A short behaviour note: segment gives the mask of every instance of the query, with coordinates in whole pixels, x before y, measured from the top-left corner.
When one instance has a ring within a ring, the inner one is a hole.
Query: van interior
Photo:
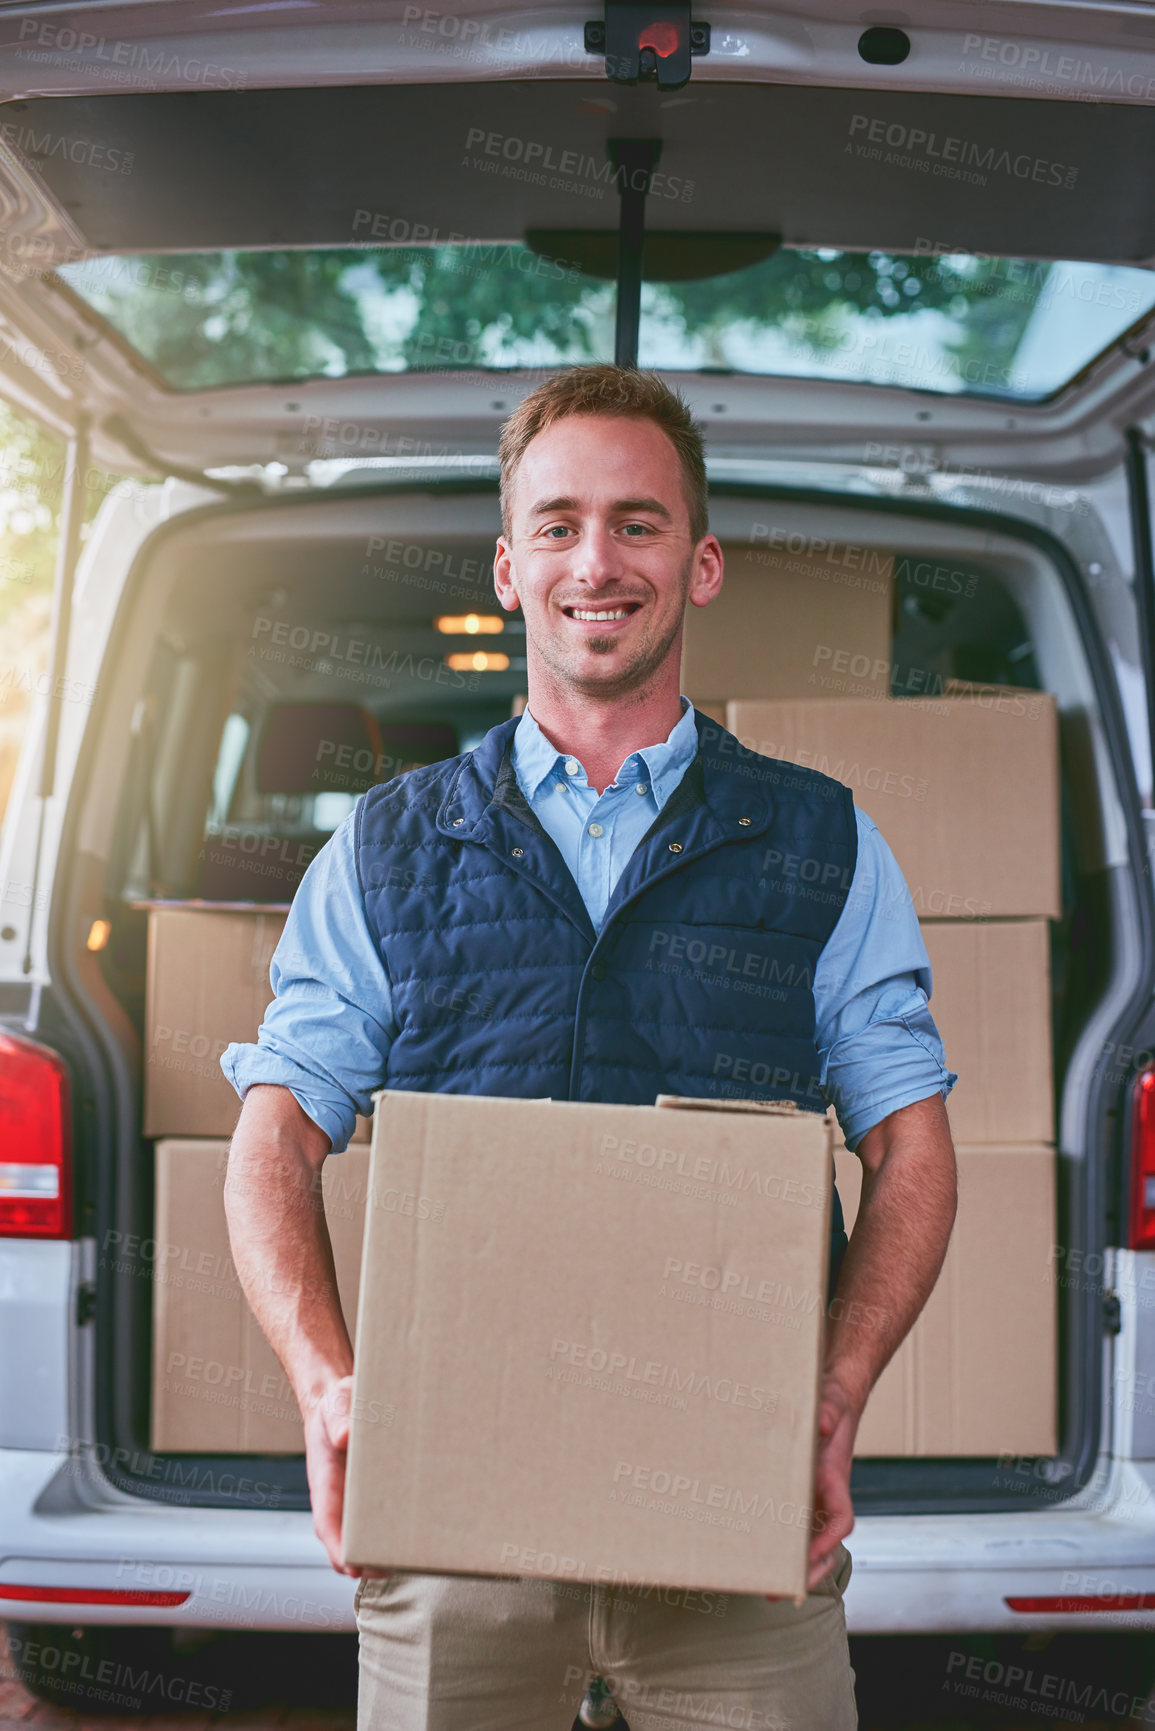
[[[307,1503],[303,1461],[297,1446],[197,1446],[197,1414],[184,1448],[156,1449],[154,1308],[162,1254],[155,1181],[157,1136],[144,1134],[150,1051],[150,918],[167,906],[209,921],[228,911],[282,915],[307,865],[368,785],[471,748],[488,728],[516,712],[525,688],[525,628],[496,605],[490,573],[498,513],[495,482],[479,477],[425,483],[354,473],[326,490],[202,505],[152,538],[131,575],[89,760],[70,895],[75,981],[114,1035],[118,1068],[136,1117],[121,1137],[96,1278],[111,1283],[113,1328],[98,1350],[98,1436],[123,1487],[213,1503],[226,1468],[275,1489],[282,1508]],[[1060,537],[1003,516],[946,510],[921,496],[891,500],[733,483],[714,487],[710,514],[735,580],[719,597],[714,646],[732,644],[739,689],[689,689],[691,699],[723,721],[727,700],[773,698],[883,701],[1047,693],[1057,703],[1061,765],[1061,917],[1049,923],[1048,1035],[1058,1131],[1045,1160],[1057,1215],[1038,1224],[1040,1243],[1100,1248],[1115,1197],[1083,1139],[1088,1093],[1105,1079],[1088,1071],[1083,1040],[1125,971],[1118,900],[1131,791],[1117,784],[1119,718],[1103,698],[1104,655],[1071,559],[1113,555],[1077,538],[1099,532],[1073,515]],[[1087,1475],[1098,1435],[1097,1300],[1083,1281],[1064,1282],[1051,1259],[1030,1272],[1034,1305],[1045,1281],[1044,1335],[1053,1403],[1053,1445],[934,1456],[918,1449],[856,1461],[854,1490],[860,1508],[889,1512],[1036,1506],[1039,1494],[1067,1495]],[[744,592],[805,582],[811,604],[783,612],[797,682],[787,689],[743,659]],[[1000,1454],[1040,1456],[1029,1481],[1001,1472]],[[199,1123],[164,1120],[166,1138],[203,1136]],[[108,922],[107,940],[90,950],[83,941],[96,919]],[[193,1005],[188,1026],[207,1051],[215,1030],[198,1026]],[[139,1245],[135,1262],[105,1246]]]

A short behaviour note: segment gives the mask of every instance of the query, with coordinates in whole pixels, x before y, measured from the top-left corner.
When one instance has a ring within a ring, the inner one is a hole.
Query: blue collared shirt
[[[345,1149],[358,1113],[369,1113],[372,1093],[385,1084],[388,1053],[397,1031],[385,968],[368,928],[354,857],[355,813],[345,820],[310,865],[296,893],[269,971],[274,995],[254,1043],[234,1043],[223,1053],[222,1069],[241,1097],[257,1082],[285,1085],[338,1151]],[[951,1088],[958,1078],[946,1068],[942,1044],[930,1013],[931,969],[909,892],[893,855],[871,819],[857,809],[858,859],[847,901],[815,968],[813,987],[821,1085],[836,1109],[849,1148],[888,1113]],[[527,709],[513,735],[513,767],[522,792],[574,877],[596,929],[600,929],[615,884],[636,847],[684,775],[698,748],[693,709],[683,698],[683,713],[665,741],[631,753],[601,796],[590,786],[579,757],[557,753]]]

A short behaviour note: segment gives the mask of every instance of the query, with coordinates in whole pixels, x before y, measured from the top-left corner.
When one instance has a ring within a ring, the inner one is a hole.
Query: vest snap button
[[[511,850],[512,857],[519,859],[524,856],[524,848],[516,847]]]
[[[465,821],[463,817],[458,817],[453,820],[453,827],[459,827],[463,826]]]
[[[676,854],[683,851],[683,844],[676,842],[671,842],[669,845],[669,851]]]
[[[749,827],[752,821],[749,817],[742,817],[738,819],[739,826]]]

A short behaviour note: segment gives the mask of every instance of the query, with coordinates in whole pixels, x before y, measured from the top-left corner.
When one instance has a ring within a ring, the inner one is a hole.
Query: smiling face
[[[494,581],[502,607],[524,611],[530,687],[545,682],[559,695],[564,691],[603,698],[646,694],[663,680],[676,682],[686,604],[706,605],[721,585],[721,551],[713,535],[693,543],[679,459],[670,439],[652,420],[575,413],[558,421],[530,441],[515,475],[510,500],[510,534],[499,539]]]

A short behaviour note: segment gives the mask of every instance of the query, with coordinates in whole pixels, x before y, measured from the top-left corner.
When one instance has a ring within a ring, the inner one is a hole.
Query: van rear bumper
[[[848,1540],[854,1567],[846,1598],[847,1625],[855,1635],[1012,1630],[1097,1630],[1136,1631],[1155,1628],[1155,1461],[1106,1462],[1079,1495],[1056,1507],[1022,1512],[920,1516],[863,1516]],[[1101,1608],[1084,1610],[1049,1608],[1029,1612],[1013,1609],[1010,1600],[1046,1599],[1070,1603],[1090,1598],[1101,1601]],[[1153,1608],[1136,1610],[1127,1602],[1146,1594]]]
[[[183,1625],[237,1629],[355,1630],[353,1598],[356,1582],[333,1571],[306,1511],[268,1507],[205,1508],[124,1495],[115,1491],[83,1456],[0,1449],[0,1619],[45,1622]],[[97,1604],[70,1601],[45,1602],[5,1597],[5,1587],[12,1585],[188,1595],[175,1605]]]
[[[113,1491],[81,1457],[2,1449],[0,1460],[0,1618],[41,1622],[171,1624],[238,1629],[354,1630],[353,1581],[332,1571],[306,1511],[161,1505]],[[1137,1595],[1155,1596],[1155,1463],[1118,1463],[1095,1478],[1096,1487],[1058,1508],[1002,1514],[862,1517],[850,1539],[854,1568],[845,1601],[852,1634],[1058,1629],[1155,1629],[1155,1609],[1135,1610],[1126,1601]],[[49,1603],[5,1598],[4,1588],[11,1585],[187,1595],[177,1605]],[[1017,1612],[1008,1601],[1043,1598],[1069,1601],[1090,1596],[1107,1601],[1103,1610]]]

